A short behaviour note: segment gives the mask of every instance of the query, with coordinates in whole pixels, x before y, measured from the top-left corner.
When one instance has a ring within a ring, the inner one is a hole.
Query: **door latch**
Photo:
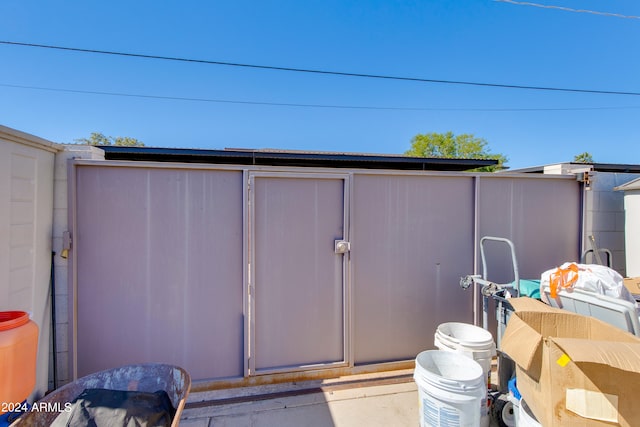
[[[334,244],[334,250],[336,254],[344,254],[350,251],[350,242],[343,240],[335,240]]]

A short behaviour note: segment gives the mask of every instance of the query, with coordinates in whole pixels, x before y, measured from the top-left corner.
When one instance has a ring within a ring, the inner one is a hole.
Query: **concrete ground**
[[[314,427],[409,426],[414,427],[419,424],[418,409],[418,392],[412,377],[413,371],[396,371],[384,374],[354,376],[338,379],[253,387],[236,390],[232,389],[208,392],[201,392],[190,395],[179,425],[186,427],[238,427],[307,426]]]
[[[381,373],[357,375],[327,380],[318,380],[191,393],[179,424],[184,427],[284,427],[295,426],[324,427],[414,427],[419,425],[419,400],[417,387],[413,379],[413,370],[399,370]],[[491,420],[491,427],[498,425],[495,420]],[[496,380],[494,364],[492,382]]]

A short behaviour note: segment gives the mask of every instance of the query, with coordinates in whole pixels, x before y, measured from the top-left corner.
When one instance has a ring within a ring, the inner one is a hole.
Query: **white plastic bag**
[[[567,262],[556,268],[545,271],[541,276],[541,291],[547,284],[550,289],[550,297],[555,298],[559,290],[566,289],[576,288],[629,301],[636,305],[636,301],[628,290],[624,285],[622,276],[614,270],[605,266],[594,264],[579,264],[572,262]]]

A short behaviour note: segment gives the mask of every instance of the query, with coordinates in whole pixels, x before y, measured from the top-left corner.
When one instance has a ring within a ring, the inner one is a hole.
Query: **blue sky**
[[[414,135],[431,132],[470,133],[487,140],[492,152],[506,155],[512,168],[567,161],[587,150],[597,162],[640,164],[640,96],[541,91],[325,75],[126,57],[0,44],[0,124],[61,143],[70,143],[93,132],[138,138],[148,146],[219,149],[227,147],[293,149],[377,153],[404,153]],[[305,69],[457,81],[640,93],[640,19],[581,13],[488,0],[358,1],[333,0],[311,1],[181,1],[3,0],[0,4],[0,41],[18,42],[128,53]],[[588,1],[538,0],[540,4],[636,16],[640,15],[640,2],[633,0]],[[194,101],[78,93],[67,90],[209,100]],[[316,105],[320,107],[261,105],[255,103]]]

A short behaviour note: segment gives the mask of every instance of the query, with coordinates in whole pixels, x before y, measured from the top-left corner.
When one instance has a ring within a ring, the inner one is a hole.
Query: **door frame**
[[[342,294],[343,302],[342,306],[343,360],[335,362],[304,365],[289,367],[257,370],[255,362],[256,339],[255,332],[256,328],[254,291],[255,277],[255,220],[255,178],[305,179],[325,179],[334,180],[338,179],[343,181],[343,240],[351,242],[351,232],[350,221],[351,215],[352,173],[313,172],[309,173],[299,172],[259,171],[244,169],[244,216],[244,257],[245,269],[243,290],[245,341],[244,351],[245,377],[282,373],[353,367],[351,307],[351,283],[350,250],[343,254],[342,267],[343,271],[342,280]]]

